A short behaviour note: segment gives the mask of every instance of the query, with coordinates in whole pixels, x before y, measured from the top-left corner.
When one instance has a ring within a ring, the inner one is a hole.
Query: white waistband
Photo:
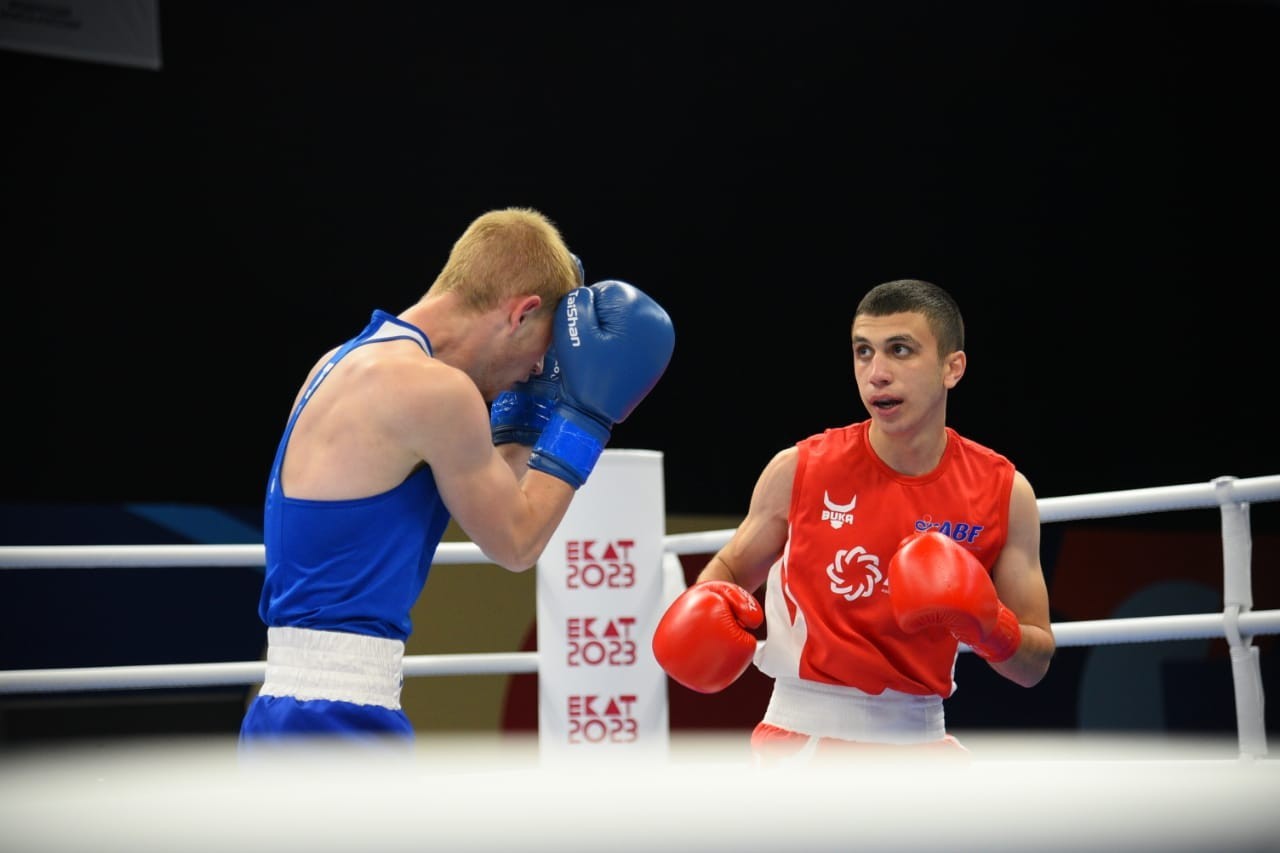
[[[876,743],[909,744],[937,741],[946,737],[943,701],[938,695],[917,696],[886,689],[882,694],[872,695],[857,689],[792,678],[777,678],[763,721],[788,730],[819,737],[830,737],[844,740]]]
[[[393,710],[400,709],[400,695],[402,683],[404,643],[398,640],[341,632],[283,627],[268,628],[267,674],[258,695],[291,697],[301,700],[328,700],[379,706]]]

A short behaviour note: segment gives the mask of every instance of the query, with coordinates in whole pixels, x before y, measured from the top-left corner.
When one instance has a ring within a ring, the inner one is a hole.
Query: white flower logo
[[[832,592],[850,601],[871,595],[877,583],[884,578],[879,566],[879,560],[876,555],[867,553],[860,545],[850,549],[838,549],[834,560],[826,569]]]

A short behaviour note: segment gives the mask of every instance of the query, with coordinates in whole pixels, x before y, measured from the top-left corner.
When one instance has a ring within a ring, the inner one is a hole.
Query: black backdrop
[[[316,355],[360,329],[374,306],[398,312],[426,289],[464,225],[487,208],[532,205],[554,218],[594,279],[625,278],[656,296],[674,316],[678,341],[669,373],[616,434],[612,446],[663,450],[671,513],[742,513],[758,470],[776,450],[816,430],[863,417],[850,372],[847,324],[860,293],[886,278],[927,277],[954,291],[967,315],[971,372],[952,395],[951,423],[1016,460],[1042,497],[1280,473],[1274,442],[1277,204],[1280,4],[1177,2],[932,3],[895,2],[714,7],[520,4],[205,2],[161,4],[163,69],[134,69],[0,51],[4,342],[4,502],[184,501],[255,506],[294,390]]]

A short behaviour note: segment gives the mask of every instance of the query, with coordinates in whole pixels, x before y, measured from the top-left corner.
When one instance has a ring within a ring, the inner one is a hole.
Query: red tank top
[[[789,514],[789,537],[782,559],[771,569],[766,595],[767,637],[758,667],[773,677],[796,677],[880,694],[887,688],[914,695],[951,696],[958,643],[944,627],[909,635],[899,630],[891,612],[886,578],[888,562],[902,538],[918,530],[936,529],[969,549],[990,572],[1006,540],[1014,466],[1007,458],[947,428],[947,445],[939,465],[929,474],[911,478],[893,471],[873,452],[867,437],[870,420],[842,427],[801,440]]]

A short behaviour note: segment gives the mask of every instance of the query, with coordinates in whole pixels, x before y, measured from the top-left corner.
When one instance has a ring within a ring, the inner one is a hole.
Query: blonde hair
[[[507,296],[533,294],[543,297],[543,310],[550,311],[566,293],[582,284],[578,262],[565,244],[557,227],[542,213],[530,208],[511,207],[487,212],[475,219],[454,244],[446,263],[427,294],[455,292],[467,306],[479,311],[490,309]]]

